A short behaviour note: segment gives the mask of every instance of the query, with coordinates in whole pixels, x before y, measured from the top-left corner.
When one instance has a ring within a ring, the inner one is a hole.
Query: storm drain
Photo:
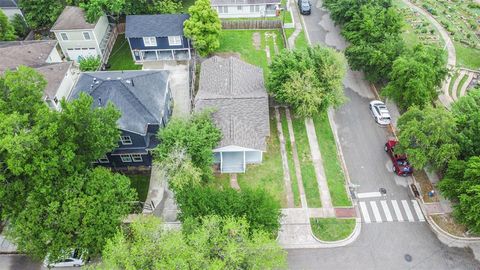
[[[412,260],[412,256],[410,254],[406,254],[405,253],[404,258],[407,262],[411,262]]]

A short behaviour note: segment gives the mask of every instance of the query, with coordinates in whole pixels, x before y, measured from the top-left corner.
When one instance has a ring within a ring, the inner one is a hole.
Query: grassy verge
[[[138,200],[144,203],[146,199],[148,194],[150,175],[127,175],[130,179],[131,183],[131,187],[135,189],[137,191],[138,195]]]
[[[267,33],[276,33],[276,43],[280,51],[285,47],[282,38],[282,34],[277,30],[222,30],[220,37],[220,47],[216,52],[231,53],[239,53],[242,60],[254,65],[258,66],[264,69],[265,76],[268,76],[268,63],[265,51],[265,45],[273,43],[271,37],[267,42],[264,35]],[[256,33],[260,34],[260,42],[254,41],[254,34]],[[275,54],[273,47],[270,45],[271,57]]]
[[[108,60],[108,63],[110,66],[109,70],[139,70],[143,67],[140,65],[136,65],[133,60],[132,56],[128,42],[125,38],[125,34],[119,34],[115,43],[113,47],[112,52]]]
[[[463,237],[467,236],[466,234],[467,230],[466,226],[463,225],[456,222],[453,217],[449,214],[444,214],[440,215],[433,215],[431,216],[435,223],[444,230],[451,234],[456,236]]]
[[[457,61],[457,65],[472,69],[479,69],[480,67],[480,50],[474,49],[466,46],[458,42],[454,42],[455,49],[456,51]]]
[[[276,122],[273,110],[270,111],[270,136],[267,142],[267,152],[263,154],[263,160],[261,164],[255,165],[249,165],[247,168],[246,173],[242,174],[238,174],[238,181],[241,188],[258,188],[265,189],[281,203],[282,207],[286,207],[286,200],[285,187],[283,179],[283,170],[278,133],[276,126]]]
[[[336,206],[350,206],[352,205],[347,194],[345,186],[345,177],[338,158],[336,146],[328,118],[327,113],[322,113],[313,117],[314,124],[322,158],[324,168],[333,205]]]
[[[455,72],[455,73],[451,79],[450,81],[449,88],[449,94],[452,98],[453,96],[453,86],[460,73],[459,72]]]
[[[321,207],[321,203],[318,185],[314,168],[311,158],[310,148],[306,131],[305,123],[303,118],[298,118],[293,115],[293,119],[292,119],[296,145],[301,168],[301,172],[303,185],[305,190],[305,195],[307,200],[308,206],[313,208],[317,207]]]
[[[280,109],[280,113],[282,125],[282,129],[285,140],[287,156],[288,161],[289,171],[292,186],[292,190],[294,198],[294,203],[295,207],[300,207],[301,203],[298,186],[298,180],[296,176],[295,169],[295,167],[293,159],[293,155],[290,138],[287,121],[284,109]]]
[[[459,98],[461,94],[461,90],[463,86],[468,78],[468,76],[469,75],[465,74],[460,81],[458,86],[456,90],[458,92],[456,93],[458,98]]]
[[[311,226],[313,234],[320,240],[327,241],[336,241],[344,239],[348,237],[353,231],[355,227],[356,221],[355,219],[346,219],[324,218],[310,218]]]
[[[309,46],[306,37],[304,30],[302,30],[297,37],[295,41],[295,47],[298,48],[305,48]]]

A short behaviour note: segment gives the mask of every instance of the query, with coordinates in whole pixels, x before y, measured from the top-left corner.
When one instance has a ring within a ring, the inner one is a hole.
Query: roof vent
[[[121,77],[117,77],[117,80],[121,80],[122,78]]]
[[[111,80],[111,78],[109,77],[107,77],[107,80]]]
[[[132,82],[132,81],[128,79],[124,81],[128,84],[131,84]]]

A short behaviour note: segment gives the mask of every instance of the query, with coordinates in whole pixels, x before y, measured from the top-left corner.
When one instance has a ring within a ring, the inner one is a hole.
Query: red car
[[[385,145],[385,151],[387,152],[391,159],[393,164],[393,170],[397,175],[402,176],[408,176],[412,174],[413,172],[413,168],[409,163],[406,155],[404,154],[396,154],[394,150],[395,145],[399,142],[395,140],[388,140]]]

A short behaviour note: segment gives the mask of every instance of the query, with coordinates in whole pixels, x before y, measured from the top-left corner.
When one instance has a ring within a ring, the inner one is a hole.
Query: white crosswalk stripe
[[[398,205],[398,204],[396,200],[392,200],[391,202],[397,219],[397,221],[402,222],[404,221],[403,216]]]
[[[365,223],[371,223],[370,217],[368,212],[367,207],[365,202],[361,201],[360,204],[360,206],[363,217]]]
[[[385,214],[387,222],[392,222],[393,220],[393,219],[387,204],[387,201],[383,200],[380,201],[380,202],[382,206],[384,214]]]
[[[409,222],[413,222],[414,220],[412,213],[408,204],[406,200],[403,200],[401,201],[405,212],[408,220]]]
[[[397,222],[402,222],[407,220],[410,222],[424,222],[425,220],[421,210],[420,206],[416,200],[400,200],[401,204],[396,200],[376,200],[371,198],[368,200],[363,200],[359,201],[360,210],[362,214],[363,220],[364,223],[368,223]],[[381,207],[377,206],[379,202]]]
[[[375,201],[370,201],[370,203],[375,219],[375,220],[377,223],[381,223],[382,221],[380,213],[377,207],[377,205]]]
[[[412,202],[412,204],[414,208],[414,210],[420,222],[421,221],[425,221],[425,219],[418,203],[416,200],[411,200]]]

